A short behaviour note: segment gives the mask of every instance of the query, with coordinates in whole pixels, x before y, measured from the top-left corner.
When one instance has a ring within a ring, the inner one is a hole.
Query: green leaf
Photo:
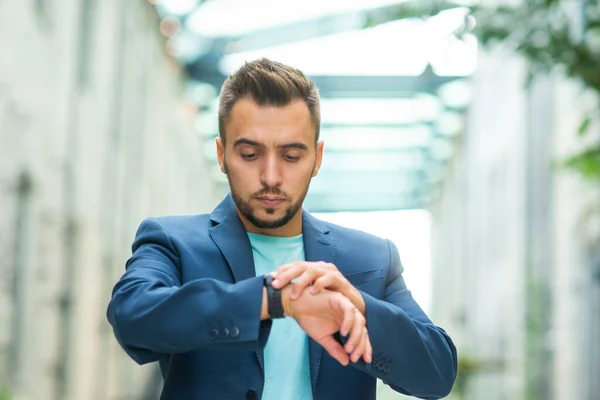
[[[510,6],[483,6],[479,4],[468,6],[476,24],[465,24],[462,29],[454,33],[459,36],[465,32],[475,34],[481,47],[488,48],[501,44],[512,49],[529,63],[528,83],[535,76],[558,72],[566,78],[571,78],[583,84],[586,88],[591,89],[600,97],[600,49],[598,45],[600,41],[600,0],[586,0],[585,5],[581,10],[586,19],[582,32],[580,21],[565,14],[562,0],[529,0],[520,5]],[[381,13],[371,14],[373,18],[366,25],[371,26],[399,19],[433,16],[446,9],[459,7],[450,0],[410,0],[402,4],[380,9]],[[600,144],[581,153],[560,161],[560,166],[576,171],[584,177],[600,182]],[[593,114],[591,113],[581,121],[577,131],[578,136],[583,137],[589,132]]]
[[[558,0],[544,0],[545,6],[549,8],[558,3],[560,1]]]
[[[580,174],[585,178],[595,181],[600,181],[600,144],[599,146],[590,148],[578,154],[576,154],[570,157],[565,161],[564,166],[568,169],[574,170]]]
[[[589,130],[589,129],[591,122],[591,116],[587,115],[583,120],[579,126],[578,129],[578,135],[580,136],[584,136]]]
[[[591,30],[594,29],[600,28],[600,18],[595,19],[589,20],[587,22],[587,29]]]

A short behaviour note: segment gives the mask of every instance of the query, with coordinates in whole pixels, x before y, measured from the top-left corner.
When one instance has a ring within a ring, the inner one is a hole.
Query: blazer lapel
[[[219,204],[211,214],[211,219],[214,225],[209,231],[211,238],[220,251],[227,262],[233,276],[235,283],[256,276],[252,248],[246,231],[237,214],[234,203],[229,193],[224,200]],[[264,361],[263,350],[255,352],[261,368],[264,374]]]
[[[215,224],[209,231],[210,236],[226,260],[230,268],[235,281],[238,282],[255,276],[255,270],[252,249],[247,233],[237,214],[231,195],[228,195],[215,210],[211,213],[211,219]]]
[[[303,210],[303,231],[305,255],[306,261],[321,261],[335,264],[336,256],[336,249],[334,239],[329,235],[329,231],[323,223],[310,215],[309,213]],[[309,353],[310,373],[313,396],[316,397],[315,391],[321,363],[323,348],[309,337]]]

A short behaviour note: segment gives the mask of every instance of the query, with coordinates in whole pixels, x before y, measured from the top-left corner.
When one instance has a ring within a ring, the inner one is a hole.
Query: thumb
[[[318,342],[332,357],[338,361],[341,365],[346,366],[348,365],[349,361],[348,355],[340,344],[334,339],[332,335],[329,335],[322,339]]]

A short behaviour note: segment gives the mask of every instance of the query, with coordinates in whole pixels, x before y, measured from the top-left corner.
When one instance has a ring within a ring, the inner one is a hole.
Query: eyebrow
[[[234,141],[233,146],[234,148],[238,147],[242,145],[249,145],[257,147],[263,147],[265,146],[256,141],[244,138],[239,138]],[[297,142],[289,143],[278,146],[279,148],[288,149],[292,148],[293,149],[307,150],[309,149],[307,145],[303,143]]]

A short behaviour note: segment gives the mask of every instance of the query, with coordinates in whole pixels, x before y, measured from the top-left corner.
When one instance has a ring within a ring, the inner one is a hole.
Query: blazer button
[[[230,332],[227,328],[224,328],[223,331],[222,330],[219,336],[222,338],[225,338],[229,336]]]
[[[211,339],[216,339],[219,335],[219,334],[218,330],[214,329],[211,329],[209,333],[210,340]]]
[[[246,394],[246,399],[251,400],[255,400],[257,399],[257,395],[256,390],[252,389],[249,389]]]
[[[232,338],[234,338],[238,336],[240,332],[238,328],[239,327],[233,327],[231,331],[229,336]]]

